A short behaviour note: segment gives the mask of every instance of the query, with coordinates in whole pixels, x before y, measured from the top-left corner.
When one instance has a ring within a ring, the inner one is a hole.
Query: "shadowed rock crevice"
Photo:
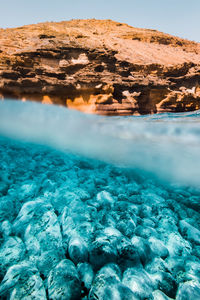
[[[200,47],[199,43],[188,41],[153,30],[138,29],[127,25],[107,20],[103,21],[93,20],[72,20],[74,21],[56,23],[52,22],[26,26],[14,29],[0,30],[0,98],[10,97],[24,100],[32,100],[63,105],[86,112],[107,115],[127,115],[166,112],[178,112],[195,110],[200,108]]]

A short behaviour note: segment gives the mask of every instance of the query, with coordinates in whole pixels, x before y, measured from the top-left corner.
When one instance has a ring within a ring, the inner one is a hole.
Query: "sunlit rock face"
[[[50,22],[25,26],[14,29],[0,29],[0,99],[9,96],[23,100],[35,100],[43,103],[63,105],[89,113],[95,113],[105,115],[132,115],[162,112],[179,112],[196,110],[200,108],[200,47],[198,43],[185,40],[153,30],[139,29],[109,20],[96,20],[75,20],[57,23]]]

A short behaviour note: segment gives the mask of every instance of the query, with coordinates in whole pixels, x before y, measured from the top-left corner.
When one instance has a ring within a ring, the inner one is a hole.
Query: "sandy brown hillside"
[[[30,99],[37,100],[47,103],[55,103],[89,112],[111,115],[122,114],[120,115],[152,113],[167,111],[184,111],[200,109],[200,44],[153,30],[134,28],[125,24],[114,22],[110,20],[95,20],[74,20],[66,22],[55,23],[51,22],[25,26],[13,29],[0,29],[0,92],[3,97],[10,96],[25,100]]]

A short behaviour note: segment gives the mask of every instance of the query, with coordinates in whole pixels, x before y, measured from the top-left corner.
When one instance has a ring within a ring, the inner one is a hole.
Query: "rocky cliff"
[[[36,100],[45,103],[56,103],[87,112],[109,115],[125,115],[164,112],[180,112],[200,109],[200,44],[179,38],[153,30],[134,28],[125,24],[114,22],[110,20],[93,20],[75,20],[57,23],[51,22],[25,26],[13,29],[0,29],[0,98],[11,97],[23,100]]]

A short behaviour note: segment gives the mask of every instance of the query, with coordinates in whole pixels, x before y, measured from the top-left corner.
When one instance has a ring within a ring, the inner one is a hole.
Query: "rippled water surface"
[[[193,300],[200,299],[200,117],[200,112],[132,117],[105,117],[83,114],[60,107],[43,105],[36,103],[23,103],[15,101],[0,101],[0,270],[0,298],[5,299],[125,299],[149,299],[162,300],[166,299]]]

